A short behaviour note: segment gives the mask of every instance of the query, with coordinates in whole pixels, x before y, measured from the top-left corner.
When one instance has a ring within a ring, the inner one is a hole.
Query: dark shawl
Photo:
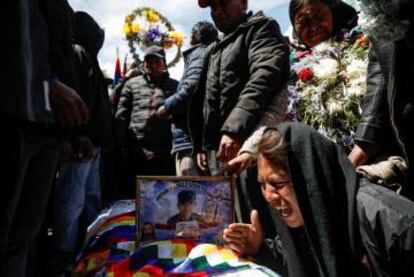
[[[336,144],[324,137],[311,127],[298,123],[286,123],[268,129],[277,129],[282,135],[287,146],[287,151],[291,180],[295,190],[305,224],[305,231],[311,248],[310,252],[314,261],[318,276],[359,276],[359,267],[361,256],[359,247],[362,247],[358,230],[358,222],[356,208],[356,196],[358,188],[358,180],[354,169],[349,162],[346,155]],[[283,245],[283,253],[287,263],[289,276],[309,276],[309,270],[302,266],[307,263],[301,260],[301,247],[295,246],[290,232],[281,219],[279,213],[272,209],[276,227]]]

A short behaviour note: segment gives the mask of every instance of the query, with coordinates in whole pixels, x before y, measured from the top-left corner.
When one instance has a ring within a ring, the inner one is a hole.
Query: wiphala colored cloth
[[[279,277],[274,272],[239,256],[236,252],[224,247],[211,244],[204,244],[189,240],[177,239],[162,241],[158,241],[142,246],[135,250],[135,212],[125,208],[125,213],[108,210],[97,220],[95,225],[90,228],[84,250],[79,256],[74,276],[92,276],[123,277],[178,276],[200,277],[209,276],[266,276]]]

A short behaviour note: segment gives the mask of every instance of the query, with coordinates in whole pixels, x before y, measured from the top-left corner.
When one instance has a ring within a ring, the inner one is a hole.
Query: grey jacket
[[[148,75],[144,74],[132,78],[126,82],[121,94],[117,111],[115,116],[117,137],[120,141],[121,145],[125,145],[129,144],[130,146],[144,148],[153,152],[161,156],[169,156],[171,149],[171,125],[168,119],[160,118],[156,116],[157,109],[164,104],[165,99],[175,92],[177,87],[178,82],[170,78],[167,74],[155,81],[151,81]]]
[[[251,134],[272,99],[279,93],[289,76],[289,48],[286,40],[281,34],[278,23],[273,19],[266,17],[261,11],[254,15],[249,13],[245,21],[233,32],[227,35],[220,41],[214,44],[209,48],[208,65],[200,81],[195,97],[192,102],[189,116],[191,134],[196,148],[202,147],[206,150],[217,150],[222,134],[230,134],[242,142]],[[200,130],[200,118],[203,123],[203,130]],[[197,114],[201,112],[203,106],[203,115]]]

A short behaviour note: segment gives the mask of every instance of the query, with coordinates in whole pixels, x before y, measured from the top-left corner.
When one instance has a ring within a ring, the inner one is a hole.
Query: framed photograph
[[[137,215],[137,243],[140,244],[152,242],[158,240],[167,240],[177,238],[190,239],[202,242],[207,242],[219,244],[222,243],[222,233],[225,227],[234,221],[234,181],[232,177],[143,177],[137,176],[137,195],[136,199]]]

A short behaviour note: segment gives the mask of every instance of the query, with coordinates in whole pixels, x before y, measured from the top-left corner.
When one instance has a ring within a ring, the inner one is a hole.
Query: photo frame
[[[159,240],[166,240],[178,238],[194,240],[209,243],[222,244],[222,233],[225,228],[235,220],[234,209],[234,196],[235,190],[233,177],[169,177],[147,176],[137,176],[136,199],[137,245],[144,244]]]

